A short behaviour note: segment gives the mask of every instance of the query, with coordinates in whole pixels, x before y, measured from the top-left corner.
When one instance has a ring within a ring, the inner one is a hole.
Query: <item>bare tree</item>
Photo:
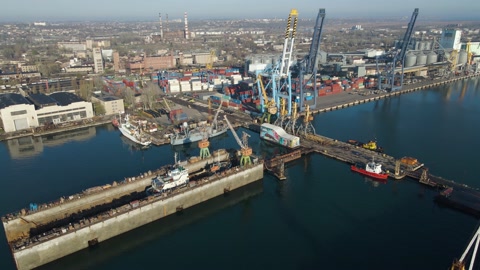
[[[93,81],[89,80],[81,80],[78,92],[78,95],[85,100],[89,101],[92,95],[94,87],[93,86]]]
[[[142,93],[142,100],[145,109],[153,109],[153,106],[156,100],[155,100],[157,96],[161,93],[161,91],[158,85],[151,82],[148,82]]]
[[[121,89],[125,107],[128,108],[134,105],[135,103],[135,94],[133,90],[132,90],[128,87],[124,87]]]

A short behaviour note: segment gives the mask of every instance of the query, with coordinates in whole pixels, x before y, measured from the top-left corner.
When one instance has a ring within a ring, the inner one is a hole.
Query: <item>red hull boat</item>
[[[367,176],[373,178],[378,179],[385,180],[388,178],[388,174],[383,171],[382,172],[381,166],[383,166],[379,163],[376,163],[373,159],[372,161],[367,163],[365,167],[365,169],[358,167],[355,165],[351,165],[351,170]]]

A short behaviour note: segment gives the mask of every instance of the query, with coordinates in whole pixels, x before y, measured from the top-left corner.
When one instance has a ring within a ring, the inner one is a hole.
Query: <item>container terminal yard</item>
[[[167,90],[168,95],[162,98],[168,110],[172,112],[170,105],[184,107],[182,111],[169,116],[181,121],[188,112],[212,117],[212,103],[219,104],[213,122],[224,121],[223,126],[230,129],[240,149],[232,154],[223,149],[216,150],[210,156],[208,136],[199,141],[200,156],[180,162],[175,159],[174,166],[164,166],[155,171],[149,171],[134,177],[129,177],[103,186],[93,187],[82,192],[45,204],[31,204],[29,208],[2,217],[5,233],[18,269],[29,269],[37,267],[131,230],[262,179],[266,170],[281,180],[288,180],[284,173],[284,165],[305,155],[316,153],[351,164],[366,164],[373,158],[381,164],[391,179],[399,180],[407,177],[438,191],[437,201],[441,204],[480,217],[480,190],[430,174],[424,164],[412,157],[398,158],[357,145],[316,134],[311,122],[314,115],[412,92],[477,76],[479,72],[457,72],[457,60],[444,63],[450,73],[446,76],[413,82],[404,86],[404,76],[390,71],[380,72],[379,78],[370,89],[360,91],[362,82],[357,82],[337,92],[332,85],[329,89],[317,89],[317,57],[325,11],[321,9],[318,16],[312,46],[308,56],[299,62],[300,68],[298,86],[292,87],[290,67],[297,15],[294,9],[290,14],[286,30],[284,51],[278,67],[272,70],[265,69],[254,73],[258,103],[245,97],[244,102],[225,101],[207,92],[208,103],[198,99],[177,96]],[[260,133],[262,123],[268,123],[300,138],[300,145],[295,146],[286,153],[263,160],[252,155],[252,148],[248,146],[248,134],[239,137],[233,128],[241,126]],[[384,66],[392,65],[396,71],[396,65],[409,59],[406,50],[419,11],[415,8],[400,49],[391,54],[375,60],[384,62]],[[152,145],[168,144],[175,128],[150,133]],[[176,182],[182,175],[186,175],[186,181],[180,184]],[[232,164],[220,170],[220,162]],[[311,79],[307,79],[307,74],[313,75]],[[400,69],[405,74],[404,68],[405,64]],[[260,111],[254,111],[256,105]],[[35,134],[40,137],[42,131]],[[456,267],[461,267],[461,260]],[[222,109],[225,105],[230,109]]]

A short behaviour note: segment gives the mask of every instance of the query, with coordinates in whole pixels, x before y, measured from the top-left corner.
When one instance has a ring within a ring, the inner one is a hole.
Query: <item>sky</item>
[[[0,21],[7,22],[58,21],[100,20],[115,21],[143,20],[152,21],[158,20],[158,13],[162,13],[162,17],[168,14],[169,20],[183,18],[184,11],[188,13],[189,20],[204,19],[232,19],[255,18],[287,18],[292,7],[299,11],[299,18],[315,18],[319,8],[326,8],[326,18],[395,18],[405,17],[410,18],[414,8],[419,8],[419,15],[417,20],[424,20],[438,19],[443,21],[454,20],[480,20],[480,1],[470,0],[439,0],[435,1],[419,0],[399,0],[395,1],[381,0],[331,0],[327,1],[311,0],[245,0],[237,1],[199,0],[61,0],[4,0],[0,5]]]

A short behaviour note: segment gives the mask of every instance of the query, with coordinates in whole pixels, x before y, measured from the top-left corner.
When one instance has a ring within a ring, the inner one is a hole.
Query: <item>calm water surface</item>
[[[267,173],[263,180],[185,211],[180,215],[174,215],[102,243],[97,248],[82,251],[47,265],[40,269],[150,269],[154,263],[164,269],[419,269],[447,269],[454,258],[460,256],[478,225],[477,219],[459,212],[438,206],[433,201],[434,191],[408,179],[381,184],[350,172],[348,165],[319,155],[312,155],[286,166],[287,181],[281,183]],[[476,187],[480,187],[477,169],[480,150],[480,111],[479,78],[465,81],[315,116],[314,122],[317,133],[341,140],[354,139],[364,141],[376,138],[387,153],[396,157],[414,156],[427,165],[432,173]],[[96,185],[105,184],[173,163],[173,152],[179,152],[181,158],[199,154],[196,145],[178,147],[164,146],[142,150],[134,147],[110,126],[106,125],[72,133],[41,138],[16,140],[0,143],[0,166],[2,173],[0,180],[0,216],[27,206],[32,202],[42,203],[75,193]],[[283,150],[260,142],[258,134],[251,133],[250,143],[257,153],[267,157]],[[15,269],[3,232],[0,237],[0,269]],[[238,147],[230,133],[212,141],[212,149]]]

